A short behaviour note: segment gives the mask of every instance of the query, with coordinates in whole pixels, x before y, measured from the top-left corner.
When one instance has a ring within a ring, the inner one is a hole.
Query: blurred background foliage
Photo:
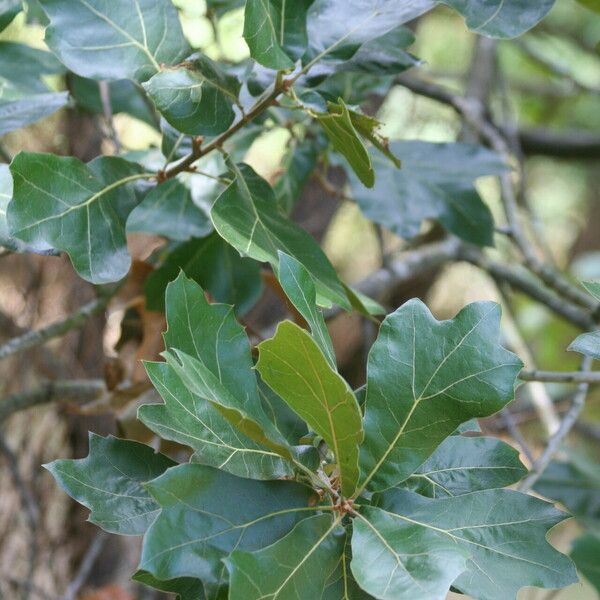
[[[561,152],[530,152],[524,158],[526,177],[524,198],[535,216],[534,227],[542,234],[548,259],[581,280],[600,279],[600,14],[573,0],[559,0],[544,22],[517,40],[497,41],[498,64],[490,100],[492,112],[507,130],[561,133],[575,139],[596,139],[596,150],[567,158],[553,155]],[[1,363],[2,389],[4,396],[46,377],[105,377],[111,365],[127,369],[139,388],[134,392],[112,398],[110,407],[99,405],[83,410],[66,402],[61,408],[39,407],[30,413],[14,415],[5,426],[6,438],[19,452],[19,459],[44,507],[44,535],[37,555],[43,567],[34,579],[42,597],[57,598],[78,571],[84,550],[97,540],[94,528],[81,525],[83,512],[73,507],[37,466],[58,456],[85,455],[84,433],[89,427],[102,432],[115,431],[148,441],[148,434],[135,419],[135,409],[148,391],[143,375],[136,375],[136,361],[156,340],[165,323],[154,314],[130,315],[140,290],[143,268],[139,262],[106,326],[101,317],[49,346]],[[438,318],[453,316],[466,302],[492,298],[504,303],[508,343],[515,345],[511,324],[520,332],[518,343],[529,349],[540,369],[576,370],[579,358],[565,349],[579,332],[539,304],[520,294],[498,295],[496,286],[476,267],[460,263],[443,268],[425,282],[419,281],[398,291],[396,301],[423,295]],[[7,338],[24,329],[38,328],[64,316],[92,297],[91,287],[75,276],[66,258],[8,255],[0,260],[0,337]],[[327,253],[345,281],[358,282],[381,266],[382,253],[411,245],[367,221],[353,203],[329,197],[312,181],[304,194],[310,208],[299,215],[301,222],[322,240]],[[387,90],[386,83],[374,77],[361,87],[347,74],[342,74],[334,84],[347,103],[360,104],[383,122],[383,133],[392,139],[416,139],[439,142],[470,138],[452,108],[414,93],[398,84],[381,100],[377,89]],[[2,146],[10,156],[22,149],[80,155],[81,159],[115,150],[105,133],[99,105],[83,82],[67,82],[79,103],[1,139]],[[439,82],[458,93],[468,91],[475,69],[477,39],[456,12],[440,7],[411,24],[417,40],[408,50],[420,59],[419,76]],[[207,18],[202,0],[175,0],[188,40],[213,58],[238,63],[249,56],[242,36],[243,8]],[[0,579],[23,580],[24,527],[17,491],[11,491],[9,469],[0,472]],[[102,549],[86,587],[92,590],[85,598],[130,598],[139,593],[125,578],[137,561],[135,539]],[[267,132],[257,138],[247,152],[246,161],[271,182],[277,178],[290,135],[289,128],[270,115]],[[330,326],[341,365],[356,383],[362,378],[355,354],[364,358],[364,338],[373,339],[353,314],[336,319]],[[125,151],[159,149],[162,137],[141,103],[134,116],[115,110],[114,125]],[[597,472],[600,455],[600,390],[592,389],[580,428],[576,430],[571,445]],[[33,0],[1,34],[0,41],[18,41],[43,50],[43,15]],[[543,432],[527,393],[521,388],[514,410],[515,419],[532,446],[543,441]],[[557,593],[522,590],[521,600],[561,599],[570,600],[599,597],[586,582]],[[498,184],[494,178],[481,178],[476,186],[496,216],[501,214]],[[548,394],[560,412],[566,407],[573,386],[550,384],[531,393]],[[572,520],[552,533],[558,546],[567,552],[580,527]],[[485,432],[506,436],[502,421],[494,419],[482,424]],[[50,75],[43,78],[52,89],[62,90],[67,84],[63,75]],[[142,329],[143,333],[113,349],[127,327]],[[151,249],[132,236],[133,255],[144,259]],[[494,252],[510,258],[507,241],[499,234]],[[0,592],[10,598],[15,589],[5,583]],[[132,97],[123,97],[124,107],[131,111]],[[600,571],[599,555],[589,573]],[[434,228],[428,223],[422,234],[429,235]]]

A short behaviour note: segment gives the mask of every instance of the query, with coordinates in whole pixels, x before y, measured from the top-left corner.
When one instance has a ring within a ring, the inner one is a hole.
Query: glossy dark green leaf
[[[544,540],[546,534],[555,525],[565,519],[566,515],[554,509],[552,505],[537,498],[509,490],[488,490],[442,499],[429,499],[404,490],[391,490],[381,495],[378,502],[379,509],[385,512],[386,522],[395,523],[396,529],[391,530],[405,543],[406,536],[398,535],[398,529],[408,527],[414,534],[408,539],[417,540],[422,535],[433,536],[452,544],[455,552],[467,556],[466,569],[454,582],[453,586],[469,596],[482,600],[515,599],[520,587],[531,586],[550,588],[564,587],[578,580],[573,563]],[[363,560],[355,553],[353,561]],[[369,508],[364,516],[370,519]]]
[[[226,130],[235,118],[233,107],[238,101],[240,85],[236,78],[225,73],[220,66],[202,54],[195,54],[187,59],[182,65],[160,71],[144,84],[144,88],[153,101],[159,111],[169,123],[179,131],[186,134],[214,136]]]
[[[343,378],[332,368],[314,340],[306,331],[289,321],[280,322],[274,337],[259,344],[259,358],[256,367],[264,381],[325,440],[336,456],[342,493],[349,498],[355,490],[359,477],[358,459],[359,445],[363,438],[360,408],[352,391]]]
[[[231,165],[236,178],[216,201],[212,208],[211,215],[215,227],[221,236],[241,253],[262,262],[269,262],[276,270],[279,262],[278,251],[282,251],[292,256],[302,263],[315,279],[320,302],[327,304],[326,300],[334,301],[344,308],[350,308],[347,297],[334,269],[321,249],[312,237],[289,219],[280,211],[272,188],[247,165]]]
[[[128,114],[142,121],[155,128],[157,127],[157,116],[150,103],[145,99],[143,90],[132,81],[127,79],[107,82],[111,109],[113,115],[124,113]],[[69,78],[69,89],[78,107],[96,114],[104,114],[98,81],[71,74]]]
[[[19,12],[21,12],[23,8],[23,4],[22,0],[0,0],[0,32],[2,31],[9,25]]]
[[[414,522],[404,521],[392,514],[377,508],[367,507],[361,510],[361,517],[355,518],[352,539],[353,558],[350,566],[355,579],[362,588],[380,600],[398,600],[404,598],[426,598],[430,600],[444,600],[453,581],[465,570],[468,553],[459,547],[450,536],[443,536]]]
[[[293,530],[280,540],[264,549],[252,553],[235,550],[225,562],[230,572],[230,597],[239,600],[305,600],[309,598],[320,598],[327,580],[336,567],[344,550],[345,530],[340,524],[340,518],[327,514],[306,518],[296,525]]]
[[[570,555],[580,573],[584,575],[589,582],[600,592],[600,537],[588,533],[576,539],[573,544],[572,550]]]
[[[69,69],[81,76],[96,79],[130,79],[145,81],[161,69],[161,64],[175,64],[189,54],[189,47],[184,37],[176,10],[170,0],[123,0],[117,3],[106,0],[39,0],[50,21],[46,34],[46,42],[51,49]]]
[[[37,253],[45,255],[55,255],[59,253],[51,249],[39,250],[39,251],[20,240],[10,236],[7,219],[7,212],[9,203],[12,198],[13,190],[12,178],[8,164],[0,164],[0,246],[1,246],[13,252],[26,253]]]
[[[293,462],[301,461],[305,448],[293,449],[265,413],[260,395],[250,353],[249,343],[244,330],[234,318],[232,305],[209,304],[197,284],[181,276],[167,289],[167,307],[181,307],[167,309],[168,330],[164,337],[168,351],[166,355],[167,362],[180,378],[191,393],[208,401],[237,429],[255,442]]]
[[[441,444],[433,454],[403,485],[422,495],[434,498],[461,495],[475,491],[505,487],[515,483],[526,474],[527,470],[519,459],[519,452],[509,445],[495,438],[477,437],[466,437],[458,435],[449,437]]]
[[[90,509],[90,521],[110,532],[129,535],[142,535],[156,517],[160,509],[158,505],[144,488],[143,484],[157,477],[176,464],[164,455],[155,453],[152,448],[134,441],[120,439],[110,436],[105,438],[90,432],[89,441],[89,454],[86,458],[74,460],[69,459],[57,460],[44,466],[49,470],[60,485],[71,497]]]
[[[312,336],[332,368],[336,369],[336,359],[331,339],[322,313],[316,304],[316,291],[314,283],[308,271],[294,258],[284,253],[279,253],[280,256],[278,278],[283,290],[294,306],[310,326]]]
[[[0,89],[0,100],[15,100],[34,94],[46,93],[50,91],[47,85],[42,80],[42,76],[63,74],[67,69],[49,52],[37,49],[24,44],[14,42],[0,41],[0,81],[2,85]]]
[[[140,407],[139,416],[146,425],[163,437],[192,447],[196,452],[195,461],[227,470],[237,475],[263,479],[275,478],[291,474],[290,467],[277,455],[252,441],[234,428],[206,398],[192,393],[186,388],[171,367],[165,364],[148,363],[147,372],[164,400],[164,405],[148,405]],[[221,304],[209,304],[200,286],[180,273],[178,278],[168,286],[166,293],[166,313],[168,329],[164,336],[167,349],[178,348],[201,360],[217,374],[223,385],[234,392],[240,392],[252,405],[260,404],[248,339],[242,327],[235,319],[232,307]]]
[[[259,264],[248,258],[241,258],[238,252],[215,233],[205,238],[192,240],[177,247],[167,255],[160,267],[149,276],[144,284],[148,306],[153,310],[162,310],[164,306],[164,292],[168,283],[176,278],[181,269],[189,278],[197,282],[219,302],[234,305],[237,314],[242,315],[252,308],[261,295],[263,287]]]
[[[10,102],[0,103],[0,136],[26,126],[52,114],[67,105],[69,97],[68,92],[49,92],[47,93],[37,94]]]
[[[291,2],[284,0],[246,0],[244,20],[244,38],[250,50],[251,56],[259,63],[271,69],[280,70],[291,69],[294,65],[294,61],[301,57],[307,45],[306,22],[307,12],[314,0],[295,0]]]
[[[589,529],[600,535],[600,469],[597,464],[578,456],[572,456],[570,461],[566,462],[555,461],[550,464],[534,487],[535,491],[549,499],[560,502],[574,516]]]
[[[365,421],[365,440],[361,448],[361,465],[364,484],[375,490],[391,487],[409,477],[459,425],[474,417],[488,416],[498,411],[513,398],[515,381],[522,364],[519,358],[499,345],[500,306],[492,302],[479,302],[468,305],[452,320],[437,321],[420,300],[410,300],[385,319],[368,358]]]
[[[442,4],[447,4],[462,14],[465,18],[467,26],[476,33],[488,36],[502,38],[513,38],[518,36],[535,26],[549,11],[554,4],[555,0],[540,0],[533,2],[526,0],[440,0]]]
[[[192,461],[197,463],[215,467],[241,477],[266,480],[293,476],[291,465],[277,454],[255,443],[242,433],[238,431],[206,400],[190,392],[170,366],[164,363],[146,363],[146,370],[153,384],[164,400],[164,404],[150,404],[141,406],[138,410],[138,418],[148,427],[164,439],[171,440],[190,447],[195,451]]]
[[[153,177],[151,173],[144,173],[140,166],[117,157],[102,156],[86,164],[74,158],[38,153],[20,152],[10,166],[14,184],[13,198],[8,207],[8,221],[10,234],[40,250],[52,248],[66,252],[81,277],[94,283],[104,283],[118,280],[126,274],[130,265],[125,236],[125,221],[137,202],[130,184],[135,180]]]
[[[210,370],[203,361],[188,355],[178,350],[165,353],[166,362],[176,373],[183,382],[190,392],[208,400],[234,427],[259,444],[292,462],[296,462],[297,457],[285,438],[268,418],[260,401],[256,389],[256,381],[253,388],[230,391],[219,379],[218,374]]]
[[[372,190],[365,189],[355,177],[351,177],[352,195],[368,218],[384,226],[405,239],[411,239],[420,233],[422,222],[426,219],[438,220],[446,229],[465,240],[480,245],[493,245],[493,217],[473,186],[473,180],[484,175],[497,175],[506,170],[506,166],[498,155],[480,146],[458,143],[454,144],[413,141],[399,141],[391,144],[390,149],[402,160],[402,169],[398,169],[381,157],[373,155],[373,161],[377,176],[377,182]]]
[[[373,596],[366,593],[356,582],[350,568],[352,558],[351,547],[351,528],[348,528],[346,538],[344,551],[336,568],[325,583],[322,595],[320,600],[373,600]]]
[[[133,580],[158,590],[174,594],[177,600],[205,600],[204,586],[200,580],[186,577],[165,581],[156,578],[146,571],[139,570],[132,577]]]
[[[184,241],[194,237],[203,237],[209,234],[212,229],[212,224],[207,213],[196,205],[193,200],[190,189],[177,179],[171,179],[153,188],[140,203],[134,209],[129,216],[127,222],[127,232],[143,232],[161,235],[173,240]]]
[[[263,482],[240,478],[212,468],[195,464],[185,464],[170,470],[146,486],[162,510],[145,535],[140,568],[163,580],[184,577],[201,578],[207,590],[221,587],[225,579],[225,566],[221,561],[234,550],[255,551],[274,543],[289,532],[297,522],[313,513],[316,497],[311,489],[293,482]]]

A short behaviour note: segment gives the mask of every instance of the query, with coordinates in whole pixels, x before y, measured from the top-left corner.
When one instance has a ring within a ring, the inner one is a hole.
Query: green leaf
[[[69,97],[68,92],[49,92],[47,93],[37,94],[10,102],[0,103],[0,136],[26,126],[52,114],[67,105]]]
[[[177,179],[171,179],[153,188],[140,203],[134,209],[129,216],[127,222],[127,232],[143,232],[161,235],[173,240],[185,241],[195,237],[203,237],[209,234],[213,228],[207,213],[194,203],[190,190]]]
[[[360,588],[355,579],[351,571],[350,566],[352,558],[351,547],[351,533],[347,531],[344,551],[340,557],[337,567],[326,582],[321,598],[321,600],[373,600],[373,597]]]
[[[39,253],[45,255],[53,255],[57,254],[53,249],[38,251],[34,248],[15,238],[10,235],[7,220],[7,214],[8,206],[13,194],[13,183],[8,164],[0,164],[0,246],[1,246],[13,252],[26,253]]]
[[[96,79],[130,79],[145,81],[161,69],[161,64],[175,64],[189,54],[189,47],[184,37],[176,10],[170,0],[126,0],[116,3],[105,0],[39,0],[50,21],[46,34],[46,42],[50,48],[70,70],[81,76]]]
[[[571,455],[569,462],[553,461],[547,468],[534,486],[535,491],[549,499],[560,502],[581,523],[589,529],[600,535],[600,469],[597,464],[576,455]]]
[[[207,366],[201,361],[177,350],[165,353],[166,362],[178,375],[190,392],[207,400],[237,429],[256,442],[292,462],[298,460],[293,450],[282,435],[268,418],[259,400],[254,396],[256,388],[244,389],[231,392]]]
[[[287,0],[246,0],[244,23],[244,38],[249,47],[251,56],[262,65],[275,70],[284,70],[292,68],[295,60],[299,59],[306,48],[307,43],[306,22],[307,12],[314,0],[295,0],[291,2]]]
[[[324,303],[324,298],[334,301],[346,309],[350,307],[345,291],[334,269],[321,249],[312,237],[289,219],[280,211],[272,188],[246,164],[236,165],[229,164],[236,178],[214,203],[211,213],[214,226],[220,235],[243,255],[247,255],[261,262],[269,262],[276,270],[279,262],[278,251],[282,251],[294,257],[308,270],[315,280],[320,303]]]
[[[431,0],[411,0],[411,2],[390,2],[386,0],[316,0],[310,9],[307,21],[309,48],[303,60],[304,64],[319,57],[327,57],[348,60],[354,55],[361,45],[380,37],[430,10],[436,4]]]
[[[21,12],[23,8],[23,4],[22,0],[0,0],[0,32],[2,31],[9,25],[19,12]]]
[[[312,336],[332,368],[336,369],[336,359],[331,339],[322,313],[316,305],[316,291],[314,283],[308,271],[299,262],[289,255],[280,252],[278,279],[285,293],[294,306],[310,326]]]
[[[164,337],[167,349],[166,360],[191,393],[206,400],[236,428],[254,441],[292,462],[300,462],[305,449],[291,447],[269,419],[264,411],[252,365],[249,343],[244,331],[234,318],[232,306],[208,303],[200,287],[182,276],[167,288],[167,319],[169,327]]]
[[[289,321],[280,322],[274,337],[259,344],[259,358],[256,367],[264,381],[307,422],[310,427],[325,440],[335,455],[339,470],[342,493],[348,498],[353,494],[359,479],[358,458],[358,447],[363,438],[360,408],[348,384],[330,365],[313,339],[307,332]]]
[[[371,189],[375,184],[375,174],[370,155],[354,124],[349,111],[340,97],[338,104],[329,104],[327,113],[316,113],[315,116],[325,131],[335,150],[344,156],[362,183]]]
[[[520,587],[531,586],[550,588],[563,587],[577,581],[577,575],[570,560],[543,540],[550,528],[565,519],[566,515],[554,509],[552,505],[531,496],[508,490],[486,490],[454,497],[433,500],[402,490],[391,490],[381,495],[378,505],[386,514],[386,520],[400,528],[411,527],[413,541],[426,532],[454,545],[455,552],[468,555],[467,568],[452,585],[465,594],[481,600],[514,599]],[[396,533],[402,543],[407,538]],[[354,561],[361,560],[355,551]],[[365,516],[370,519],[368,508]],[[356,549],[361,548],[357,539]]]
[[[533,27],[547,14],[554,4],[554,0],[539,0],[535,2],[523,0],[439,0],[444,4],[452,7],[464,16],[468,27],[475,32],[487,36],[501,38],[515,38]]]
[[[305,141],[300,143],[292,145],[284,157],[281,167],[281,174],[275,183],[273,188],[279,205],[283,212],[287,214],[291,212],[299,198],[304,188],[310,179],[316,167],[318,156],[318,151],[316,145],[311,141]]]
[[[519,459],[519,453],[509,445],[495,438],[477,437],[466,437],[458,435],[447,438],[434,453],[402,486],[407,486],[419,494],[434,498],[461,495],[475,491],[505,487],[517,482],[526,474],[527,470]]]
[[[235,550],[225,562],[231,576],[230,597],[239,600],[305,600],[309,598],[320,598],[327,580],[338,564],[344,549],[345,531],[340,524],[340,518],[332,518],[332,515],[319,515],[305,519],[297,524],[292,531],[280,540],[268,547],[253,553]]]
[[[586,333],[580,335],[569,345],[568,350],[574,351],[593,358],[600,360],[600,332],[595,331]],[[600,283],[588,281],[590,282],[581,282],[585,288],[596,300],[600,301]]]
[[[160,267],[149,276],[144,284],[148,306],[151,310],[162,310],[164,306],[164,292],[167,284],[175,278],[181,270],[190,278],[197,282],[219,302],[234,305],[236,314],[242,315],[252,308],[261,295],[263,287],[259,264],[250,259],[240,257],[238,252],[215,233],[205,238],[192,240],[177,247],[167,255]]]
[[[600,282],[586,281],[588,282],[581,282],[584,287],[594,298],[600,302]]]
[[[146,571],[138,570],[132,577],[133,580],[158,590],[174,594],[178,600],[205,600],[204,587],[199,579],[185,577],[167,581],[163,581],[156,578]]]
[[[381,490],[395,485],[410,476],[459,425],[474,417],[488,416],[498,411],[513,398],[515,379],[523,364],[516,356],[499,345],[500,306],[492,302],[473,303],[462,309],[453,320],[437,321],[420,300],[411,300],[385,319],[368,357],[365,421],[365,440],[361,448],[362,485],[374,490]]]
[[[63,74],[67,69],[49,52],[37,49],[24,44],[5,41],[0,41],[0,100],[23,98],[36,94],[46,93],[50,91],[48,87],[42,80],[42,76]]]
[[[149,375],[164,400],[164,405],[147,405],[139,408],[140,419],[151,429],[163,437],[192,447],[196,452],[195,461],[224,469],[237,475],[263,479],[275,478],[291,474],[290,466],[276,454],[257,444],[235,429],[215,407],[203,396],[196,395],[188,391],[172,368],[163,363],[148,363],[146,367]],[[260,404],[249,343],[242,326],[235,320],[232,307],[221,304],[209,304],[200,286],[181,274],[174,282],[168,285],[166,293],[166,313],[168,329],[164,336],[167,350],[178,348],[203,361],[213,372],[218,374],[221,383],[233,392],[242,394],[254,406]]]
[[[7,218],[7,208],[9,203],[12,198],[13,190],[12,178],[9,169],[8,165],[2,164],[0,166],[0,245],[7,247],[11,247],[12,245],[8,229]]]
[[[316,497],[312,489],[293,482],[263,482],[240,478],[212,468],[195,464],[185,464],[170,470],[147,485],[147,489],[162,509],[159,515],[145,535],[140,564],[140,568],[163,580],[185,577],[201,578],[207,591],[221,587],[225,574],[225,566],[221,561],[234,550],[255,551],[275,542],[288,533],[297,522],[315,510]]]
[[[460,143],[435,143],[416,141],[399,141],[391,144],[391,149],[402,161],[402,170],[396,169],[381,157],[374,156],[373,161],[377,174],[377,182],[373,190],[367,190],[351,175],[352,196],[369,219],[384,226],[404,239],[410,239],[420,234],[422,222],[426,219],[435,219],[451,232],[464,240],[480,245],[493,245],[494,224],[491,212],[483,202],[473,185],[474,179],[484,175],[496,175],[506,171],[506,166],[498,155],[480,146]]]
[[[588,533],[578,538],[574,541],[571,553],[571,557],[580,573],[582,573],[599,592],[600,590],[600,537]]]
[[[577,352],[595,359],[600,359],[600,332],[597,331],[585,333],[580,335],[569,345],[568,350]]]
[[[223,132],[230,126],[235,117],[233,105],[238,103],[240,84],[236,78],[225,73],[220,66],[202,54],[194,54],[179,66],[159,72],[143,85],[159,111],[171,125],[181,132],[187,134],[213,136]]]
[[[144,489],[143,484],[157,477],[175,464],[172,460],[143,444],[110,436],[105,438],[89,432],[89,454],[86,458],[74,460],[69,459],[57,460],[44,466],[48,469],[67,494],[91,510],[89,521],[110,532],[126,535],[142,535],[156,517],[160,509],[158,505]]]
[[[125,235],[125,220],[138,201],[130,185],[135,180],[153,177],[151,173],[143,173],[140,166],[117,157],[102,156],[86,164],[74,158],[38,153],[21,152],[13,160],[10,167],[14,184],[13,198],[8,207],[8,222],[11,235],[42,250],[51,248],[66,251],[79,275],[92,283],[105,283],[119,280],[127,273],[130,264]]]
[[[377,508],[367,507],[361,510],[361,517],[355,518],[352,539],[353,558],[350,566],[355,579],[362,588],[380,600],[398,600],[402,598],[426,598],[430,600],[444,600],[453,581],[465,570],[468,553],[458,547],[452,538],[443,536],[414,522],[404,521],[394,515]]]
[[[192,461],[201,464],[218,468],[241,477],[266,480],[293,476],[291,465],[277,454],[262,447],[237,430],[206,400],[189,392],[173,369],[165,363],[146,363],[146,370],[151,381],[163,399],[165,404],[149,404],[141,406],[138,410],[138,418],[148,427],[164,439],[171,440],[190,447],[195,451]]]

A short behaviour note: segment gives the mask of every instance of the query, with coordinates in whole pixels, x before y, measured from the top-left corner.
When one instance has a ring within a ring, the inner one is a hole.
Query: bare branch
[[[573,399],[571,407],[562,420],[558,430],[549,440],[545,450],[539,458],[535,461],[529,474],[520,484],[518,490],[525,492],[529,491],[542,475],[558,450],[562,442],[574,426],[580,414],[584,407],[589,387],[589,383],[585,382],[579,384],[578,390]],[[585,356],[581,364],[581,372],[588,372],[592,364],[592,358]]]
[[[0,360],[42,344],[57,337],[60,337],[72,330],[83,326],[89,318],[99,313],[105,309],[111,297],[116,292],[116,288],[113,292],[101,296],[85,305],[75,312],[63,320],[52,324],[45,328],[35,331],[31,331],[10,340],[0,347]]]
[[[118,135],[114,126],[113,115],[110,93],[109,82],[104,80],[98,82],[99,91],[102,105],[104,118],[108,136],[111,140],[114,146],[115,152],[118,155],[121,151],[121,144]]]
[[[81,588],[85,584],[96,561],[104,545],[110,536],[105,531],[99,531],[90,545],[82,560],[78,571],[75,577],[68,586],[63,600],[75,600]]]
[[[584,383],[593,384],[600,383],[600,372],[584,371],[575,371],[571,372],[565,371],[552,371],[530,370],[522,370],[519,374],[519,380],[530,382],[543,382],[566,383]]]
[[[107,390],[103,380],[66,380],[64,381],[55,381],[46,383],[35,389],[10,395],[0,400],[0,423],[15,413],[35,406],[56,401],[64,401],[71,400],[79,402],[88,402],[99,398]]]

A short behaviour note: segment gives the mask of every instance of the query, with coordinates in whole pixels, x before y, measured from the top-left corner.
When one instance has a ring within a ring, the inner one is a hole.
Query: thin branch
[[[460,251],[460,258],[478,266],[499,282],[507,282],[514,288],[543,304],[558,315],[585,331],[595,330],[596,325],[590,314],[581,308],[572,304],[551,291],[538,285],[528,274],[518,267],[494,261],[485,255],[480,249],[469,246],[463,246]]]
[[[592,310],[598,309],[598,303],[559,272],[541,260],[524,231],[510,172],[500,175],[502,198],[512,237],[520,250],[527,266],[534,273],[549,287],[554,289],[570,301]],[[421,81],[401,75],[396,81],[414,92],[450,105],[463,117],[466,122],[479,132],[489,145],[509,163],[511,154],[510,149],[501,131],[485,117],[485,108],[477,99],[460,96],[436,84]]]
[[[85,584],[96,561],[105,544],[109,537],[107,533],[103,531],[99,531],[90,545],[83,558],[78,571],[75,577],[68,586],[64,596],[64,600],[75,600],[80,590]]]
[[[30,331],[18,337],[13,338],[0,347],[0,360],[29,349],[43,344],[50,340],[64,335],[74,329],[82,327],[88,319],[104,310],[113,294],[117,292],[115,287],[111,292],[107,293],[88,303],[75,312],[67,317],[63,320],[52,324],[45,328],[34,331]]]
[[[585,405],[585,401],[589,388],[589,383],[585,382],[579,384],[577,392],[574,397],[571,407],[562,420],[559,428],[555,434],[550,438],[544,451],[540,457],[534,463],[529,474],[520,484],[518,489],[523,492],[529,491],[535,484],[543,474],[558,450],[562,442],[574,426]],[[581,366],[581,372],[588,372],[592,364],[592,358],[586,356],[582,361]]]
[[[523,337],[519,328],[512,310],[510,299],[503,286],[497,286],[504,300],[503,304],[504,312],[502,325],[509,345],[522,360],[527,368],[532,369],[536,369],[535,359],[527,343]],[[559,428],[560,421],[551,398],[543,384],[539,382],[532,382],[527,388],[531,402],[545,428],[547,435],[550,436]]]
[[[109,82],[104,80],[98,82],[98,84],[103,111],[104,118],[109,138],[110,138],[114,146],[115,152],[118,155],[121,151],[121,144],[118,135],[114,126],[113,113],[110,93]]]
[[[553,371],[531,370],[522,370],[519,374],[519,380],[530,382],[542,382],[565,383],[582,383],[593,384],[600,383],[600,372],[584,371]]]
[[[385,266],[369,275],[355,286],[359,291],[380,301],[384,301],[400,286],[418,275],[422,275],[437,268],[445,263],[458,257],[461,243],[457,238],[448,238],[442,241],[424,245],[416,249],[403,252],[396,257],[387,261]],[[340,307],[335,307],[325,312],[326,318],[330,319],[341,312]]]
[[[288,84],[285,80],[278,78],[271,90],[266,92],[263,97],[258,100],[255,105],[227,130],[203,148],[200,143],[193,144],[192,152],[168,169],[164,171],[159,176],[159,181],[171,178],[178,174],[186,171],[199,159],[216,149],[220,149],[226,141],[246,125],[252,121],[268,108],[273,105],[279,95],[287,89]]]
[[[585,130],[567,130],[555,131],[544,129],[523,128],[516,131],[524,153],[551,156],[561,158],[586,159],[597,159],[600,155],[600,136]],[[461,115],[465,105],[460,100],[461,96],[454,94],[451,90],[432,82],[404,74],[397,78],[397,83],[417,94],[448,105]]]
[[[530,464],[533,464],[534,460],[533,454],[528,444],[517,426],[511,413],[507,407],[505,407],[500,414],[507,429],[512,437],[519,446],[526,457]]]
[[[80,402],[87,402],[98,399],[107,390],[103,380],[66,380],[64,381],[55,381],[46,383],[35,389],[10,395],[0,399],[0,423],[15,413],[32,407],[56,401],[63,401],[72,400]]]

